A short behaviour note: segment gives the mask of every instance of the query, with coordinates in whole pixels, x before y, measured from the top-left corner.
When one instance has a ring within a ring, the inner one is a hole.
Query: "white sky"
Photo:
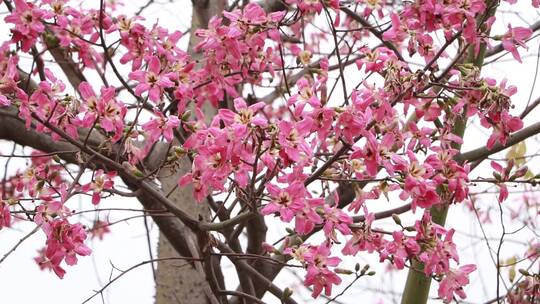
[[[0,267],[0,285],[1,303],[81,303],[107,282],[111,276],[112,265],[124,270],[144,260],[149,260],[145,229],[141,217],[111,226],[112,233],[107,235],[103,241],[93,240],[90,244],[94,251],[90,257],[80,257],[78,265],[66,268],[67,273],[62,281],[52,273],[40,271],[33,259],[46,240],[41,231],[33,235],[29,241],[23,243]],[[449,213],[447,227],[453,227],[458,231],[456,240],[463,264],[476,263],[480,265],[479,270],[471,277],[472,281],[468,288],[469,301],[476,303],[493,298],[495,285],[495,272],[484,241],[464,237],[462,233],[480,235],[479,227],[474,216],[462,206],[454,206]],[[150,264],[130,272],[107,288],[104,294],[104,303],[111,304],[123,303],[140,304],[153,303],[154,285]],[[376,303],[381,298],[389,299],[384,303],[392,303],[391,291],[401,293],[406,271],[402,271],[360,280],[341,300],[346,303],[357,303],[361,297],[363,303]],[[517,103],[516,114],[523,109],[530,92],[536,65],[536,56],[524,56],[526,51],[520,50],[525,64],[517,66],[513,61],[486,67],[483,73],[497,79],[508,78],[510,83],[518,86],[519,91],[513,100]],[[147,11],[148,23],[152,23],[157,19],[168,28],[185,30],[190,22],[190,0],[173,4],[153,5]],[[33,228],[33,224],[23,223],[15,226],[13,230],[3,229],[0,233],[0,257],[22,237]],[[482,146],[487,138],[485,130],[472,126],[467,129],[465,151]],[[134,199],[114,198],[105,200],[100,204],[100,208],[141,208]],[[348,259],[343,266],[353,267],[354,263],[359,262],[363,265],[370,260],[378,273],[389,272],[377,263],[376,255],[364,260],[367,255],[361,255],[354,260]],[[276,283],[282,287],[298,287],[298,280],[287,271],[282,271]],[[493,32],[502,34],[503,24],[524,25],[523,21],[513,15],[507,15]],[[515,253],[522,254],[524,246],[507,243],[503,248],[503,258]],[[111,213],[110,221],[136,215],[136,212]],[[531,232],[524,231],[512,237],[523,242],[530,241]],[[269,235],[279,236],[283,231],[283,225],[271,225]],[[535,21],[538,16],[537,12],[529,9],[523,16],[527,21]],[[158,234],[157,229],[150,221],[151,238],[155,249]],[[300,297],[295,293],[298,303],[313,302],[307,292]],[[539,40],[535,39],[530,42],[529,54],[536,54]],[[130,1],[127,10],[134,11],[145,1]],[[0,141],[0,153],[9,153],[12,146]],[[539,148],[537,141],[528,141],[529,154]],[[538,120],[538,110],[525,121],[526,126]],[[478,168],[470,177],[489,174],[488,170]],[[487,232],[494,237],[498,237],[500,232],[496,227],[490,227]],[[370,211],[388,208],[388,204],[381,200],[379,207],[373,207]],[[13,160],[11,168],[22,167],[25,161]],[[237,280],[235,275],[227,277],[232,289]],[[534,99],[540,95],[540,86],[537,85],[532,95]],[[267,296],[264,300],[270,303],[279,303],[273,296]],[[418,215],[403,217],[404,221],[413,222]],[[486,196],[486,201],[494,207],[495,198]],[[0,37],[6,37],[6,27],[0,27]],[[88,303],[103,303],[99,296]],[[432,295],[436,295],[437,284],[432,284]],[[533,173],[540,173],[537,169],[539,164],[533,164]],[[346,284],[346,277],[344,283],[335,289],[338,293]],[[377,222],[377,227],[385,227],[386,221]],[[520,1],[520,6],[530,5],[528,1]],[[80,202],[86,209],[91,205],[87,202]],[[0,160],[0,174],[3,169],[4,160]],[[515,204],[511,199],[504,204],[510,205]],[[112,271],[112,277],[118,275],[119,271]],[[342,92],[338,84],[335,92]],[[509,54],[502,59],[512,59]],[[277,221],[268,218],[269,223]],[[88,217],[96,215],[89,212]],[[397,202],[394,207],[403,203]],[[381,294],[380,289],[386,290]]]

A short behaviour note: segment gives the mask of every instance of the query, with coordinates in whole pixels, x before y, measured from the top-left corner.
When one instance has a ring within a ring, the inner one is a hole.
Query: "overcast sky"
[[[41,231],[31,236],[29,241],[23,243],[0,267],[0,303],[81,303],[119,273],[114,267],[123,270],[149,258],[145,229],[142,218],[138,217],[112,226],[112,233],[107,235],[103,241],[94,240],[90,242],[94,252],[91,256],[80,258],[78,265],[66,268],[67,273],[62,281],[48,271],[40,271],[33,259],[44,244],[45,238]],[[450,212],[447,225],[458,230],[456,242],[460,248],[460,253],[462,264],[473,263],[480,264],[479,270],[472,277],[472,282],[468,289],[469,300],[475,303],[493,297],[495,285],[494,268],[490,266],[491,260],[485,244],[481,239],[470,239],[463,234],[480,235],[478,225],[474,216],[462,206],[454,206]],[[380,275],[367,279],[362,279],[341,299],[346,303],[362,298],[362,303],[377,303],[380,298],[390,299],[392,292],[401,292],[406,272],[392,272],[377,264],[375,256],[364,260],[365,254],[354,260],[348,259],[344,264],[351,267],[357,262],[364,264],[371,261],[380,273],[391,272],[391,275]],[[153,303],[154,284],[150,265],[145,265],[130,272],[107,288],[103,295],[104,302],[108,304],[146,304]],[[529,96],[536,67],[538,39],[530,41],[529,56],[524,56],[524,65],[516,65],[513,61],[485,67],[483,74],[498,79],[507,78],[520,89],[515,99],[517,106],[515,114],[523,109]],[[190,1],[176,1],[183,4],[167,4],[151,6],[147,11],[147,23],[151,24],[158,19],[161,24],[171,29],[186,30],[190,22]],[[27,233],[34,228],[34,224],[20,223],[13,228],[0,230],[0,257]],[[484,145],[487,132],[473,125],[467,129],[465,151]],[[135,199],[113,198],[100,203],[100,208],[141,208]],[[282,288],[290,285],[299,291],[299,280],[287,271],[283,271],[277,282]],[[502,33],[504,24],[511,22],[516,25],[525,25],[524,21],[514,15],[508,15],[496,28],[496,34]],[[111,222],[139,214],[131,212],[99,213],[102,219],[108,216]],[[509,256],[513,253],[522,254],[524,246],[508,242],[503,248],[503,256]],[[158,235],[157,229],[150,220],[150,233],[154,254]],[[370,211],[386,209],[402,204],[402,202],[391,204],[382,200],[379,207],[373,207]],[[523,18],[533,22],[539,16],[537,12],[529,8]],[[270,232],[277,238],[283,231],[283,225],[271,225]],[[128,11],[136,11],[144,1],[129,1]],[[11,170],[24,167],[24,160],[13,160],[10,166]],[[10,153],[11,146],[0,140],[0,153]],[[525,126],[538,120],[538,110],[526,119]],[[540,147],[536,141],[530,139],[528,146],[530,152],[534,152]],[[6,27],[0,24],[0,41],[8,38]],[[78,210],[92,208],[88,201],[79,201]],[[490,174],[487,170],[478,169],[470,177]],[[497,238],[500,232],[495,228],[489,228],[487,232]],[[304,293],[298,298],[301,302],[310,300],[309,293]],[[528,242],[525,233],[513,236],[519,240]],[[264,301],[277,304],[275,297],[267,296]],[[537,85],[532,95],[533,100],[540,95]],[[404,221],[412,222],[418,215],[404,217]],[[231,275],[227,280],[233,286],[237,278]],[[102,299],[98,296],[88,303],[102,303]],[[93,220],[96,214],[89,213],[84,221]],[[3,169],[4,159],[0,159],[0,176]],[[495,201],[494,197],[486,197],[486,203]],[[433,283],[432,291],[434,296],[438,285]],[[347,285],[345,281],[342,286],[335,288],[338,292]],[[511,60],[511,55],[506,55],[503,60]],[[385,228],[384,220],[377,226]],[[522,1],[523,5],[530,5],[530,1]],[[516,204],[511,199],[504,204]],[[538,163],[532,163],[533,167],[538,168]],[[71,202],[72,209],[77,203]],[[503,3],[503,8],[509,8]],[[381,294],[380,289],[386,290]]]

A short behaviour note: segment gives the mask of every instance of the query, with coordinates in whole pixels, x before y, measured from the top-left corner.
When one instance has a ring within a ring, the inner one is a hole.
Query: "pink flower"
[[[6,107],[11,105],[11,101],[5,96],[4,95],[0,95],[0,106],[2,106]]]
[[[514,160],[509,160],[506,167],[504,169],[501,165],[494,161],[491,162],[491,166],[495,171],[493,175],[496,181],[496,185],[499,187],[500,191],[498,199],[500,203],[507,199],[508,195],[508,190],[505,182],[511,181],[524,176],[528,170],[527,166],[520,167],[512,173],[512,169],[514,168]]]
[[[201,202],[210,192],[209,186],[202,181],[201,176],[201,171],[199,170],[192,169],[192,171],[186,174],[179,179],[178,184],[180,186],[185,186],[189,184],[193,187],[193,195],[197,202]]]
[[[146,123],[142,125],[143,130],[149,135],[149,144],[152,144],[157,141],[162,134],[168,142],[171,142],[174,136],[173,130],[177,128],[180,124],[180,121],[177,116],[172,115],[166,118],[160,111],[155,111],[154,113],[159,117],[153,119]]]
[[[82,190],[86,192],[91,190],[93,191],[92,198],[92,203],[95,205],[99,204],[103,190],[109,190],[113,188],[114,182],[113,180],[116,176],[116,172],[107,172],[105,175],[102,169],[100,169],[94,172],[94,181],[83,186]]]
[[[311,150],[305,140],[305,130],[297,128],[294,124],[288,121],[282,120],[279,124],[279,128],[278,141],[282,148],[283,155],[288,157],[291,161],[295,162],[299,162],[306,159],[306,157],[311,156]]]
[[[45,27],[42,21],[53,16],[51,13],[35,6],[34,4],[21,0],[14,0],[15,7],[12,13],[3,19],[8,23],[15,24],[15,28],[12,30],[13,36],[12,41],[16,42],[20,41],[22,46],[23,51],[28,52],[35,43],[38,36],[45,31]]]
[[[494,175],[497,180],[501,181],[501,183],[496,183],[499,188],[499,192],[498,201],[501,203],[506,200],[509,194],[508,191],[506,184],[504,182],[509,179],[508,178],[509,171],[511,170],[511,167],[507,170],[501,166],[501,165],[494,161],[491,162],[491,167],[495,170]]]
[[[305,199],[303,208],[296,213],[295,220],[295,231],[302,235],[305,235],[309,233],[314,229],[315,225],[323,223],[322,219],[316,211],[316,208],[324,205],[324,199],[321,198]]]
[[[18,56],[12,56],[8,58],[7,66],[4,72],[0,78],[0,106],[11,106],[11,100],[5,95],[11,94],[15,92],[20,91],[17,86],[18,74],[17,66],[18,62]]]
[[[462,287],[469,284],[469,280],[468,275],[472,272],[476,270],[476,266],[472,264],[468,264],[460,267],[459,269],[452,269],[446,273],[445,277],[442,280],[439,285],[438,294],[446,303],[450,303],[452,300],[456,293],[460,298],[465,299],[466,295]]]
[[[82,256],[86,256],[91,253],[91,249],[86,246],[84,242],[87,237],[84,227],[80,224],[71,224],[65,219],[59,219],[52,222],[49,231],[45,231],[47,236],[47,246],[44,255],[46,259],[41,259],[41,262],[50,263],[52,268],[59,277],[62,278],[65,272],[59,265],[64,259],[67,265],[75,265],[77,262],[77,255]]]
[[[507,33],[503,34],[502,43],[504,49],[511,53],[515,59],[521,63],[522,61],[520,56],[517,50],[517,45],[527,49],[525,42],[526,39],[530,38],[532,34],[532,30],[528,28],[520,27],[512,28],[509,23]]]
[[[309,116],[304,117],[304,121],[298,123],[307,125],[306,129],[308,129],[312,132],[317,132],[318,139],[324,144],[332,128],[333,121],[335,113],[333,109],[326,107],[316,107],[313,111],[309,113]]]
[[[426,275],[437,274],[445,272],[449,270],[450,258],[459,263],[459,255],[458,257],[456,246],[453,242],[453,235],[455,231],[452,228],[448,231],[444,232],[445,236],[443,241],[437,236],[437,232],[431,233],[438,230],[434,229],[429,234],[422,236],[422,233],[418,234],[416,239],[429,243],[431,243],[433,248],[429,248],[423,252],[417,258],[425,264],[424,271]],[[427,237],[428,238],[422,239],[420,237]]]
[[[365,128],[365,123],[362,116],[358,113],[348,107],[344,112],[340,114],[336,122],[336,135],[342,136],[346,142],[350,144],[354,143],[354,138],[359,135]]]
[[[419,128],[417,124],[413,122],[407,122],[407,129],[410,134],[410,141],[406,148],[409,150],[413,150],[417,147],[422,147],[427,148],[431,146],[430,136],[433,131],[433,129],[426,127]]]
[[[486,145],[488,149],[492,149],[497,142],[501,143],[503,146],[506,142],[510,134],[523,128],[523,121],[518,117],[510,115],[507,111],[503,111],[503,112],[497,115],[493,115],[490,117],[490,121],[484,118],[481,120],[481,124],[486,127],[493,127],[493,132],[489,138]]]
[[[242,136],[247,129],[245,128],[252,126],[252,125],[256,126],[265,127],[267,123],[266,119],[260,116],[256,116],[257,112],[265,106],[265,102],[259,102],[255,104],[248,106],[243,98],[239,97],[234,99],[234,105],[236,113],[228,109],[220,109],[218,115],[218,116],[225,124],[230,125],[235,123],[239,125],[243,125],[244,127],[236,126],[235,128],[240,128],[240,130],[235,131],[237,137]]]
[[[288,106],[293,104],[297,107],[306,103],[310,104],[314,107],[321,107],[321,102],[315,93],[316,89],[315,84],[310,83],[307,78],[304,77],[298,80],[296,84],[298,88],[299,93],[291,96],[287,101]]]
[[[266,215],[274,213],[278,213],[282,221],[289,222],[294,218],[296,213],[304,208],[304,204],[303,202],[306,192],[304,185],[301,183],[294,183],[284,189],[281,189],[277,186],[269,183],[266,188],[271,198],[271,202],[261,209],[261,214]]]
[[[94,223],[93,227],[91,228],[89,232],[91,236],[91,240],[92,239],[96,237],[100,240],[103,240],[104,235],[110,233],[109,223],[104,221],[98,220],[97,219]]]
[[[70,213],[69,209],[64,206],[61,201],[56,200],[52,201],[45,202],[40,205],[36,209],[36,214],[34,218],[34,222],[39,225],[41,225],[44,231],[50,231],[50,224],[54,219],[55,217],[60,216],[65,216]]]
[[[382,165],[386,168],[389,173],[393,173],[393,169],[388,160],[387,154],[395,143],[395,138],[392,133],[388,133],[385,135],[380,143],[378,141],[372,133],[365,134],[367,142],[363,149],[359,149],[352,153],[350,157],[351,159],[356,160],[365,165],[365,170],[356,174],[358,178],[375,177],[379,170],[379,166]]]
[[[341,278],[333,272],[325,268],[309,267],[306,276],[304,283],[305,286],[309,286],[313,285],[313,291],[311,295],[313,298],[317,298],[324,288],[325,294],[326,296],[330,296],[332,291],[332,285],[339,285],[341,282]]]
[[[285,1],[289,4],[297,4],[298,8],[303,12],[309,13],[313,13],[315,12],[319,14],[322,12],[324,6],[335,9],[339,9],[339,1],[337,0],[287,0]]]
[[[304,253],[303,258],[304,262],[307,264],[307,272],[304,285],[309,287],[313,285],[312,297],[315,298],[322,292],[323,288],[326,296],[331,296],[332,285],[337,285],[341,283],[341,279],[332,271],[327,267],[336,267],[341,261],[341,259],[334,257],[330,257],[330,248],[327,243],[319,246],[311,246],[308,251]]]
[[[352,236],[347,242],[343,248],[342,253],[346,255],[350,255],[354,256],[360,251],[366,251],[370,253],[376,250],[378,251],[381,250],[384,245],[385,240],[383,239],[381,234],[372,232],[371,229],[371,225],[375,218],[373,213],[368,213],[364,205],[364,210],[366,215],[362,227],[358,229],[353,229]]]
[[[412,210],[414,211],[417,207],[428,208],[441,202],[440,198],[436,191],[436,186],[433,181],[427,179],[433,170],[428,163],[420,164],[412,153],[409,153],[409,157],[412,161],[408,164],[405,162],[400,161],[399,165],[395,168],[402,168],[403,165],[408,166],[402,170],[407,170],[407,177],[406,175],[403,191],[400,195],[401,200],[412,196]]]
[[[405,265],[405,261],[411,257],[419,253],[421,249],[417,242],[413,238],[405,236],[402,231],[396,231],[392,233],[393,241],[387,243],[384,249],[380,253],[380,257],[381,261],[388,258],[391,255],[393,259],[393,264],[399,269],[403,269]]]
[[[389,41],[400,42],[402,41],[408,36],[406,32],[407,28],[406,27],[406,23],[401,21],[399,15],[395,13],[392,13],[390,17],[391,17],[391,22],[392,26],[391,26],[390,30],[386,31],[382,34],[384,39]]]
[[[148,91],[148,96],[150,100],[157,103],[161,103],[161,95],[164,89],[169,88],[174,86],[174,82],[170,81],[170,77],[174,77],[174,73],[163,73],[161,65],[159,58],[153,55],[148,61],[148,71],[142,71],[142,70],[131,72],[129,75],[129,79],[140,81],[139,82],[135,89],[135,93],[139,96],[144,92]]]
[[[64,269],[60,266],[61,261],[61,257],[57,256],[53,257],[53,260],[49,259],[45,254],[46,248],[44,248],[38,251],[39,255],[33,259],[37,263],[41,270],[49,269],[50,270],[54,271],[57,276],[62,279],[66,273]]]
[[[11,223],[11,215],[9,205],[8,203],[0,199],[0,229],[2,229],[4,227],[10,227]]]
[[[44,16],[46,12],[40,8],[34,7],[34,4],[27,2],[23,0],[14,0],[15,8],[13,12],[5,18],[5,21],[11,23],[15,24],[15,30],[23,35],[34,36],[41,33],[45,30],[45,27],[41,21]]]
[[[116,91],[114,87],[101,87],[100,97],[98,98],[91,85],[87,82],[82,82],[79,86],[79,91],[85,102],[88,109],[83,119],[83,126],[87,127],[91,127],[93,123],[97,120],[102,128],[107,132],[111,132],[115,131],[115,135],[112,139],[116,141],[121,138],[124,125],[124,121],[123,119],[126,113],[126,109],[124,105],[115,100]]]
[[[350,235],[352,232],[349,227],[353,222],[352,218],[340,209],[336,207],[332,207],[324,206],[324,211],[322,215],[324,220],[323,230],[326,236],[336,241],[336,235],[335,231],[336,229],[344,235]]]

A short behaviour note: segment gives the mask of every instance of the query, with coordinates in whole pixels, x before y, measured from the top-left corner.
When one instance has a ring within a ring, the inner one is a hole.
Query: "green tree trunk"
[[[426,276],[423,271],[424,267],[423,263],[417,260],[413,260],[409,270],[402,298],[401,304],[425,304],[428,300],[431,282],[431,277]],[[473,46],[469,47],[467,51],[467,57],[463,62],[472,64],[481,70],[484,60],[486,48],[486,44],[481,44],[479,51],[476,54]],[[443,207],[434,207],[430,208],[432,219],[434,223],[444,226],[451,202],[447,202]],[[497,1],[487,1],[487,13],[478,17],[477,20],[481,30],[489,34],[489,29],[485,29],[485,23],[489,17],[494,16],[498,5]],[[467,122],[467,118],[464,114],[456,123],[453,129],[453,134],[463,138]],[[462,145],[454,143],[453,148],[460,150]]]

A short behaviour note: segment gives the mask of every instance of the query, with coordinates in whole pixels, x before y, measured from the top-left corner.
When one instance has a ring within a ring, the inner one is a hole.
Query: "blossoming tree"
[[[525,140],[540,132],[540,122],[523,123],[540,101],[512,99],[517,90],[511,80],[490,78],[482,69],[508,54],[517,70],[539,24],[505,23],[506,8],[523,7],[530,13],[540,6],[537,0],[527,4],[489,0],[344,1],[332,0],[241,1],[192,0],[191,28],[184,33],[160,23],[148,23],[143,17],[152,0],[130,15],[118,1],[0,0],[7,13],[1,26],[9,29],[0,46],[0,140],[16,152],[1,155],[5,164],[0,189],[0,229],[11,229],[23,221],[35,224],[30,234],[43,233],[47,239],[35,262],[61,279],[79,259],[92,254],[87,242],[88,236],[107,237],[111,223],[98,219],[91,225],[77,221],[76,213],[105,211],[110,197],[135,197],[141,204],[128,206],[153,219],[160,231],[159,257],[140,264],[159,262],[157,280],[169,280],[167,287],[158,287],[156,302],[171,303],[174,295],[190,303],[261,303],[266,292],[268,301],[297,303],[297,291],[278,284],[274,278],[285,269],[297,269],[312,297],[338,301],[357,280],[369,280],[378,266],[359,263],[365,256],[388,269],[409,272],[400,296],[402,304],[426,303],[430,294],[447,303],[465,298],[470,275],[481,266],[462,259],[454,238],[459,227],[445,226],[448,210],[457,208],[477,218],[481,227],[492,225],[504,230],[494,244],[484,233],[496,273],[496,291],[483,300],[493,303],[538,303],[540,297],[538,203],[533,194],[539,176],[525,165],[535,156],[526,154]],[[505,229],[509,224],[520,225],[528,242],[515,257],[501,256],[501,248],[514,232]],[[26,169],[9,171],[9,159],[29,158]],[[74,210],[73,199],[89,196],[93,208]],[[487,135],[471,138],[470,150],[462,151],[471,128],[479,128]],[[188,267],[180,272],[167,266],[176,259],[186,262]],[[0,259],[6,264],[20,241]],[[482,199],[478,194],[495,192],[496,199]],[[238,277],[239,286],[229,286],[228,276]],[[524,192],[510,204],[509,192]],[[234,271],[223,271],[226,260],[234,265]],[[278,237],[267,232],[270,224],[279,232]],[[179,42],[189,36],[187,49]],[[473,172],[485,163],[482,175]]]

